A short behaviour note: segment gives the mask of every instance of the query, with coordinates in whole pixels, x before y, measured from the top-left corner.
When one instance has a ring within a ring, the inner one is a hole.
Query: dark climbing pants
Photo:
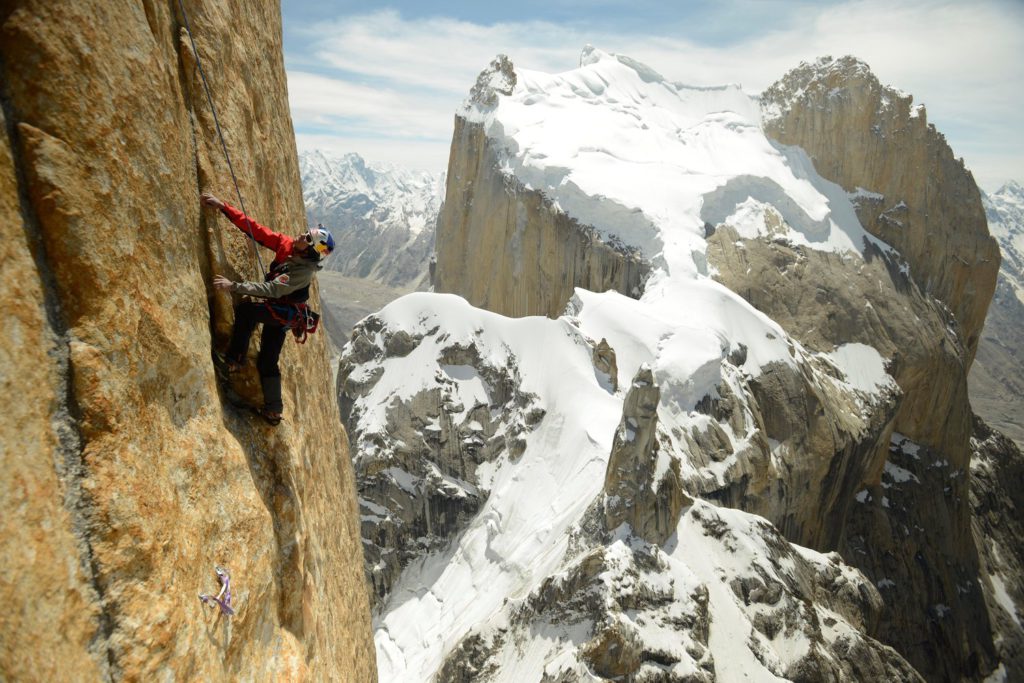
[[[264,397],[264,408],[268,411],[281,413],[283,408],[280,373],[278,361],[288,330],[276,323],[267,306],[263,303],[248,301],[235,306],[235,319],[227,354],[228,358],[234,361],[241,362],[246,356],[251,335],[258,324],[263,324],[259,354],[257,358],[257,369],[260,376]]]

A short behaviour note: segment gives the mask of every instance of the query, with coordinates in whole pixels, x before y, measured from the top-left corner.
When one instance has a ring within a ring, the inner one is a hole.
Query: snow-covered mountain
[[[371,167],[356,153],[341,155],[319,150],[300,153],[299,164],[307,217],[311,223],[322,222],[332,230],[337,242],[336,252],[328,262],[328,267],[345,275],[371,279],[392,287],[423,289],[429,285],[428,268],[434,242],[434,229],[444,187],[444,175],[385,166]]]
[[[1002,258],[1000,274],[1007,281],[1020,301],[1024,304],[1024,187],[1014,181],[1009,181],[996,192],[990,195],[982,195],[991,234],[999,241]]]
[[[966,353],[951,313],[920,287],[905,256],[863,227],[859,210],[905,218],[919,209],[868,185],[845,189],[821,176],[803,148],[779,144],[766,135],[762,105],[777,124],[812,88],[778,89],[792,100],[766,104],[733,86],[697,88],[671,82],[636,60],[587,48],[578,68],[556,75],[517,69],[501,58],[482,74],[457,119],[448,196],[438,235],[438,269],[458,269],[459,294],[409,294],[358,324],[343,356],[338,388],[357,470],[367,567],[376,595],[375,624],[380,680],[508,681],[921,680],[908,658],[933,677],[968,667],[995,668],[990,634],[965,629],[986,605],[970,547],[951,549],[967,487],[969,416],[961,393]],[[561,316],[510,318],[469,305],[477,297],[514,310],[548,310],[552,292],[575,276],[542,268],[568,264],[596,282],[640,253],[650,269],[641,291],[573,291]],[[930,622],[933,633],[967,642],[929,665],[926,635],[899,653],[875,637],[887,602],[889,631]],[[935,131],[896,101],[889,114],[932,145]],[[525,259],[560,249],[566,229],[592,244],[524,268]],[[843,75],[844,62],[810,66],[816,87]],[[852,88],[823,88],[836,102],[863,97]],[[962,229],[985,231],[979,204],[976,223]],[[936,425],[921,410],[942,412]]]
[[[991,195],[982,194],[990,231],[1000,244],[1001,262],[997,287],[980,341],[977,359],[970,376],[972,404],[976,412],[992,425],[1015,440],[1020,445],[1024,445],[1024,189],[1018,183],[1011,181]]]

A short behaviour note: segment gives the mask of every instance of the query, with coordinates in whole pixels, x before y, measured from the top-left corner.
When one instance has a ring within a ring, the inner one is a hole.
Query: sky
[[[585,44],[638,59],[674,81],[701,86],[737,83],[752,95],[760,92],[802,61],[850,54],[866,62],[882,83],[909,94],[926,108],[928,119],[947,138],[955,156],[962,157],[981,188],[991,193],[1010,178],[1024,183],[1024,0],[846,0],[842,1],[774,0],[628,0],[521,0],[516,3],[464,2],[377,2],[282,0],[284,45],[291,109],[299,151],[318,149],[358,153],[369,162],[439,172],[446,169],[455,113],[479,74],[498,53],[507,54],[518,68],[557,73],[575,68]]]

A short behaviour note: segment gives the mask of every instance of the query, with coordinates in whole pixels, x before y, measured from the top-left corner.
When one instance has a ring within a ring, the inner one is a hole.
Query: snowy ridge
[[[740,296],[714,280],[705,256],[707,228],[727,223],[742,236],[779,240],[857,260],[868,243],[891,251],[862,230],[847,192],[818,176],[804,152],[771,144],[761,129],[759,103],[735,87],[695,88],[667,82],[647,66],[588,47],[578,69],[554,75],[518,70],[514,79],[481,76],[479,83],[499,82],[505,91],[467,103],[462,113],[483,125],[500,154],[502,171],[550,197],[566,213],[643,251],[655,266],[640,300],[578,289],[562,319],[509,319],[476,309],[451,295],[410,294],[382,310],[373,324],[417,338],[416,348],[400,357],[365,358],[349,345],[361,386],[353,409],[355,437],[380,433],[389,416],[446,371],[437,353],[442,343],[471,347],[494,364],[515,364],[524,391],[536,396],[545,416],[527,436],[524,453],[479,465],[489,494],[480,511],[446,549],[407,567],[374,619],[381,681],[432,680],[446,667],[488,663],[494,680],[536,680],[574,673],[582,680],[597,680],[581,662],[598,657],[583,641],[601,638],[610,621],[648,649],[638,653],[645,675],[693,681],[744,675],[760,680],[785,679],[811,660],[840,678],[856,665],[827,655],[831,649],[865,647],[861,630],[878,592],[837,558],[792,547],[763,519],[698,501],[684,509],[672,538],[661,547],[649,545],[624,525],[610,543],[588,531],[601,499],[609,455],[629,384],[641,366],[651,367],[659,387],[657,473],[678,467],[685,482],[724,482],[742,475],[743,457],[764,444],[748,402],[749,384],[771,368],[784,368],[844,403],[852,425],[897,391],[882,356],[873,347],[851,343],[818,355],[806,349]],[[595,563],[602,568],[601,615],[545,621],[546,590],[566,582],[565,600],[577,595],[584,610]],[[696,461],[689,436],[713,429],[726,441],[728,455],[712,462]],[[595,370],[594,349],[602,338],[615,350],[618,392]],[[727,421],[697,407],[725,394],[735,397],[737,410]],[[663,597],[647,614],[631,607],[630,590]],[[364,448],[384,465],[399,456],[370,437]],[[697,623],[710,600],[714,617],[703,627],[679,625]],[[861,595],[839,606],[821,596],[832,594]],[[771,593],[764,606],[744,593],[755,588]],[[765,467],[780,467],[774,454]]]
[[[384,420],[388,404],[432,385],[438,368],[437,345],[450,340],[462,345],[474,344],[483,356],[496,366],[514,362],[524,380],[522,390],[540,395],[543,408],[555,418],[545,420],[528,438],[525,452],[518,461],[500,460],[486,479],[492,494],[471,524],[447,552],[425,558],[420,566],[404,574],[377,624],[376,639],[382,680],[427,680],[440,667],[447,648],[498,609],[506,597],[526,595],[535,582],[554,571],[567,549],[568,531],[600,489],[613,430],[594,430],[594,424],[616,422],[620,403],[597,383],[587,344],[579,331],[567,322],[535,318],[514,320],[469,307],[461,298],[451,295],[411,294],[393,303],[378,314],[388,328],[426,336],[409,356],[386,360],[382,379],[358,406],[366,408],[360,420],[368,434]],[[559,368],[551,368],[550,359],[559,358]],[[429,643],[428,648],[409,647],[414,643]],[[550,457],[559,452],[573,457]]]
[[[1003,258],[999,274],[1011,284],[1018,299],[1024,304],[1024,187],[1011,180],[992,195],[982,194],[982,198],[989,224],[989,230],[999,243]]]
[[[503,171],[551,197],[563,211],[637,248],[668,273],[686,279],[703,273],[704,225],[728,220],[743,232],[764,233],[763,205],[770,202],[783,216],[792,240],[816,249],[859,252],[865,240],[876,241],[861,228],[845,191],[817,175],[803,151],[776,146],[762,133],[760,103],[734,86],[695,88],[665,81],[654,71],[632,60],[587,48],[579,69],[554,75],[520,69],[513,94],[499,97],[499,105],[483,112],[467,103],[463,109],[486,126],[487,133],[503,152]]]
[[[595,668],[583,664],[578,644],[603,626],[603,612],[619,631],[634,636],[621,643],[615,655],[625,660],[637,656],[636,643],[643,643],[653,658],[639,666],[637,680],[729,681],[734,680],[788,681],[774,672],[788,672],[810,655],[826,660],[837,659],[822,643],[855,643],[870,608],[867,599],[853,610],[840,605],[865,584],[862,576],[842,564],[840,558],[786,543],[772,526],[755,516],[698,501],[684,514],[674,541],[662,549],[624,533],[601,549],[582,555],[526,597],[508,601],[478,632],[495,653],[489,661],[474,660],[474,666],[491,665],[507,681],[571,680],[596,681],[617,673],[615,661],[599,662]],[[821,599],[829,591],[838,599]],[[680,629],[679,624],[692,624],[694,628]],[[837,661],[834,670],[843,671],[842,663]],[[557,603],[544,597],[557,594]]]
[[[439,360],[440,349],[449,346],[474,349],[491,365],[514,367],[522,379],[520,391],[535,395],[546,417],[526,437],[526,449],[518,459],[507,454],[477,469],[488,498],[471,523],[446,550],[428,555],[404,572],[374,622],[381,681],[431,680],[464,637],[508,628],[508,623],[526,618],[522,610],[539,595],[549,578],[573,572],[580,561],[575,547],[588,510],[600,495],[616,424],[622,411],[622,393],[614,394],[593,367],[593,341],[582,333],[579,319],[509,318],[473,308],[455,295],[412,294],[397,300],[373,317],[383,324],[375,334],[382,348],[385,336],[402,332],[419,341],[407,355],[362,364],[355,378],[380,377],[354,408],[359,427],[353,449],[358,458],[390,463],[389,451],[403,446],[388,443],[388,414],[396,405],[435,385],[438,373],[456,374]],[[763,519],[699,503],[681,519],[673,549],[650,547],[627,533],[604,552],[611,572],[622,563],[633,566],[627,546],[656,558],[645,582],[667,585],[668,596],[647,615],[654,623],[680,612],[699,612],[688,595],[709,588],[713,613],[727,624],[711,629],[711,641],[704,643],[722,674],[732,671],[783,671],[814,649],[810,641],[779,641],[750,632],[755,651],[735,641],[736,635],[752,630],[758,609],[749,607],[728,588],[717,589],[722,576],[729,580],[745,575],[753,565],[770,567],[797,604],[816,570],[793,556],[816,558],[854,587],[866,582],[856,571],[806,550],[794,551]],[[679,354],[671,367],[661,366],[667,390],[677,392],[665,408],[667,423],[687,431],[711,419],[683,406],[714,390],[717,383],[742,381],[720,375],[723,351],[718,340],[694,334],[702,319],[697,313],[692,330],[675,330]],[[552,624],[543,643],[505,643],[497,654],[501,680],[534,680],[568,670],[580,672],[575,634],[592,633],[597,622]],[[592,309],[591,327],[604,315],[634,329],[637,346],[621,346],[619,383],[624,385],[643,358],[651,358],[666,327],[653,318],[625,317],[634,300],[615,294],[601,295],[579,291],[582,307]],[[853,374],[845,391],[872,399],[860,390],[888,384],[868,346],[816,359],[842,368],[864,359],[867,365]],[[674,629],[643,627],[643,637],[664,642],[677,674],[702,671],[708,660],[690,655]],[[491,403],[493,390],[472,373],[462,373],[461,408]],[[815,639],[828,640],[859,629],[829,612],[832,631],[815,631]],[[726,461],[701,470],[683,459],[690,477],[721,478],[731,463]],[[607,600],[629,602],[619,582],[608,578]],[[775,356],[761,347],[748,352],[750,370]],[[387,472],[401,481],[410,481],[399,467]],[[532,655],[524,659],[520,647],[529,647]],[[750,432],[735,436],[738,442],[751,437]],[[720,540],[725,527],[731,542]]]

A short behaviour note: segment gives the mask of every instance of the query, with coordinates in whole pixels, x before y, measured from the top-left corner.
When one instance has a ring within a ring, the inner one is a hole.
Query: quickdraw
[[[203,604],[212,606],[211,603],[215,603],[220,609],[222,614],[230,617],[235,614],[231,604],[230,576],[225,568],[216,565],[214,570],[221,584],[220,592],[215,596],[201,593],[198,597]]]
[[[311,309],[304,303],[279,304],[267,302],[266,306],[276,324],[291,331],[295,337],[297,343],[302,344],[306,342],[308,335],[316,332],[319,324],[320,315]]]

